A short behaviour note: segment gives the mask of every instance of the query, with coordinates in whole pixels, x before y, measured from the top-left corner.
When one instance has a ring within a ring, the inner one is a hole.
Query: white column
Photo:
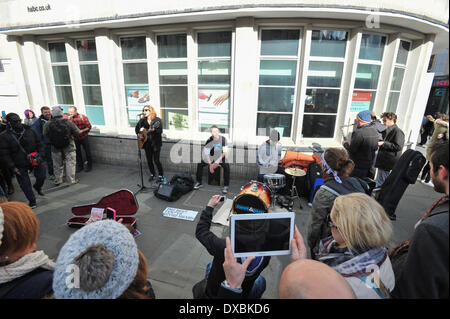
[[[43,84],[41,81],[42,70],[39,66],[39,60],[36,51],[36,38],[33,36],[24,36],[22,39],[23,43],[18,43],[18,52],[26,87],[29,103],[30,105],[26,106],[26,108],[30,107],[37,114],[39,114],[39,109],[49,101],[45,99]],[[21,113],[20,117],[24,117]]]
[[[385,53],[383,59],[383,63],[380,72],[380,76],[377,90],[376,99],[373,111],[376,113],[377,117],[384,111],[387,105],[392,80],[394,71],[396,55],[400,41],[398,39],[398,34],[389,35],[388,42],[385,47]]]
[[[234,86],[232,91],[234,95],[234,109],[232,125],[234,125],[233,142],[254,144],[254,141],[248,140],[256,135],[257,107],[258,85],[258,79],[256,75],[258,74],[258,32],[254,27],[254,19],[250,17],[248,18],[238,18],[236,21],[236,43],[234,81]]]
[[[116,94],[118,90],[117,85],[117,81],[115,77],[116,71],[115,73],[116,65],[112,54],[113,50],[113,42],[110,38],[110,32],[106,29],[97,29],[95,32],[95,39],[100,80],[105,124],[104,130],[108,132],[117,132],[116,121],[117,116],[119,115],[116,106],[119,102],[119,99]]]
[[[416,42],[413,43],[413,50],[410,52],[411,56],[411,60],[408,65],[417,65],[414,76],[405,75],[404,83],[402,90],[408,90],[410,93],[409,103],[400,105],[398,111],[399,116],[398,125],[404,132],[406,141],[408,140],[414,144],[410,147],[415,148],[419,133],[423,116],[427,103],[429,94],[431,87],[434,74],[432,73],[427,73],[428,64],[431,57],[435,35],[427,35],[427,36],[421,45]]]

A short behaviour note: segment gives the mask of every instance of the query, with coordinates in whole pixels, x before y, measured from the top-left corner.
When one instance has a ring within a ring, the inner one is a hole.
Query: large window
[[[344,31],[313,30],[311,40],[310,60],[308,70],[306,88],[306,98],[304,104],[304,112],[302,128],[302,137],[315,138],[330,138],[334,136],[335,127],[338,110],[343,71],[346,49],[348,33]]]
[[[139,120],[139,115],[142,111],[144,105],[151,104],[149,95],[147,63],[146,36],[139,36],[137,37],[129,37],[121,38],[120,41],[122,60],[124,79],[128,121],[131,126],[134,126]]]
[[[189,130],[188,111],[187,53],[186,34],[174,34],[172,35],[157,35],[158,57],[159,81],[160,104],[161,110],[161,117],[165,129],[174,130]]]
[[[359,112],[363,110],[373,110],[379,79],[385,45],[387,40],[385,36],[369,34],[363,34],[362,36],[358,62],[351,106],[351,112]]]
[[[294,112],[294,106],[296,102],[296,93],[298,62],[299,56],[300,30],[261,30],[261,42],[259,76],[258,99],[257,126],[256,134],[260,136],[268,136],[272,128],[277,129],[282,137],[290,137],[292,133],[292,123]]]
[[[97,125],[105,125],[100,81],[95,40],[78,40],[76,43],[80,68],[82,87],[86,113],[91,123]]]
[[[397,55],[390,89],[387,107],[387,112],[396,112],[400,96],[400,93],[406,68],[407,61],[409,52],[411,46],[411,42],[400,40],[399,48],[397,52]]]
[[[230,109],[231,65],[231,45],[232,35],[231,31],[224,31],[220,32],[205,32],[197,34],[198,54],[198,122],[200,131],[208,131],[211,125],[217,125],[222,133],[229,133],[230,123]]]
[[[65,42],[59,42],[57,43],[48,43],[48,49],[50,54],[50,58],[53,76],[57,102],[67,112],[69,107],[73,105],[74,103],[70,77],[68,63],[65,46]]]

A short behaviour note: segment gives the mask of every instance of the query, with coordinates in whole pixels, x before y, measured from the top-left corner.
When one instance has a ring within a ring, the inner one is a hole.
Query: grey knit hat
[[[60,106],[56,106],[52,107],[52,116],[54,117],[58,117],[63,116],[63,111]]]
[[[137,272],[139,261],[138,249],[134,239],[130,232],[124,225],[112,220],[103,220],[88,224],[73,234],[62,248],[59,254],[54,272],[53,283],[54,296],[58,299],[115,299],[121,296],[134,280]],[[87,260],[91,264],[86,267],[74,267],[81,258]],[[79,273],[79,278],[87,278],[88,284],[83,284],[75,278]],[[80,273],[89,269],[89,273]]]

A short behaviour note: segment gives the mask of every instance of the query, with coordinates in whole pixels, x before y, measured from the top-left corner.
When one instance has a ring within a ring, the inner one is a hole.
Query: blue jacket
[[[32,127],[38,134],[40,136],[41,140],[44,144],[50,144],[50,142],[49,138],[44,136],[43,133],[43,128],[44,126],[48,121],[44,119],[42,115],[34,122],[34,123]]]

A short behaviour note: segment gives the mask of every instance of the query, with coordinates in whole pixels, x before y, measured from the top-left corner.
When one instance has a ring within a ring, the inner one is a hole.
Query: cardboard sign
[[[163,212],[163,216],[171,218],[181,219],[185,220],[194,221],[198,212],[196,211],[185,210],[176,208],[167,207]]]

